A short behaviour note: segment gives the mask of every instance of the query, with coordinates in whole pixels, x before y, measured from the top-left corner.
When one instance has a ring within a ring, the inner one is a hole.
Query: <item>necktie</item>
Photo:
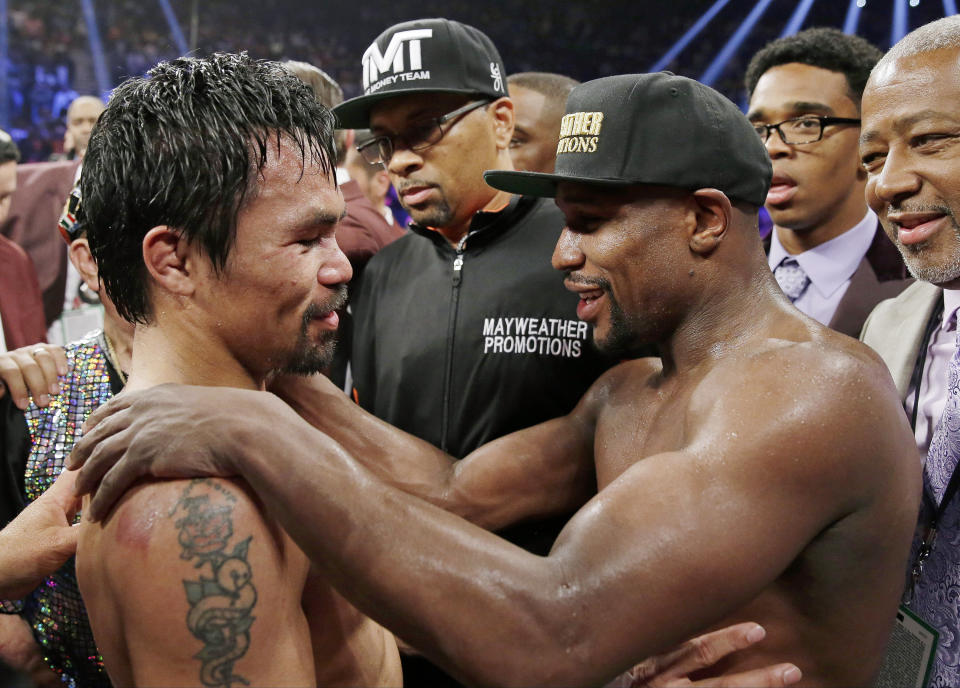
[[[938,502],[941,500],[951,475],[960,457],[960,337],[958,337],[958,345],[948,365],[948,383],[947,398],[943,413],[934,431],[928,451],[926,471],[929,479],[929,485]]]
[[[810,283],[810,279],[799,265],[795,259],[787,257],[782,260],[774,270],[774,276],[784,293],[790,298],[791,302],[795,302],[805,291]]]
[[[936,541],[914,590],[912,610],[940,632],[940,642],[928,685],[937,688],[960,685],[960,649],[956,640],[957,629],[960,625],[960,597],[956,594],[960,586],[960,497],[955,497],[944,512],[938,525]],[[935,428],[928,452],[923,475],[924,489],[939,505],[960,456],[960,346],[948,363],[948,390],[944,412]],[[932,516],[930,506],[924,506],[920,527],[914,539],[910,561],[914,561],[925,525]]]

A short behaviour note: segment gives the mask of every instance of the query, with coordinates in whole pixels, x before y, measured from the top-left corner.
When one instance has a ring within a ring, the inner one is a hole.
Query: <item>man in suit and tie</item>
[[[748,116],[765,142],[773,165],[773,180],[765,205],[775,225],[765,244],[769,265],[785,293],[799,310],[828,326],[851,336],[857,336],[870,310],[883,299],[895,296],[909,284],[902,260],[890,244],[864,200],[865,175],[857,155],[861,95],[870,71],[883,53],[864,39],[827,28],[814,28],[770,43],[753,57],[745,76],[750,100]]]
[[[960,453],[960,356],[957,345],[957,314],[960,302],[960,105],[960,16],[950,16],[917,29],[894,46],[874,69],[863,95],[863,117],[859,155],[867,175],[866,190],[868,202],[917,281],[896,298],[880,304],[869,317],[861,338],[885,359],[914,426],[918,448],[926,458],[924,469],[924,504],[913,545],[905,599],[910,611],[940,634],[928,685],[935,688],[960,685],[960,602],[956,593],[960,582],[960,501],[951,497],[960,477],[953,478]]]

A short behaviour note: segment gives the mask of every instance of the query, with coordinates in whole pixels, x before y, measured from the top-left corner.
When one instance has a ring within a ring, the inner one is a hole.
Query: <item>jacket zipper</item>
[[[453,264],[453,270],[451,304],[448,323],[446,362],[444,377],[441,423],[441,449],[449,453],[448,442],[449,417],[452,379],[453,358],[455,339],[455,327],[458,310],[460,285],[462,277],[463,257],[467,240],[472,233],[468,233],[459,240]]]

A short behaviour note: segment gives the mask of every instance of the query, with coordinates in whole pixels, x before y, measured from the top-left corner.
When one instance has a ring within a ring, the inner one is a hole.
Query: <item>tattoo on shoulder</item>
[[[233,671],[235,662],[246,654],[250,641],[250,628],[255,618],[251,613],[258,599],[246,555],[253,536],[237,541],[233,536],[233,509],[238,499],[231,491],[207,479],[197,479],[189,482],[169,516],[180,515],[175,524],[179,531],[178,540],[182,548],[181,559],[194,560],[199,579],[183,581],[190,609],[187,615],[187,626],[191,633],[203,643],[203,647],[194,657],[202,662],[200,676],[203,686],[226,688],[241,684],[250,685],[248,681]],[[194,489],[202,485],[205,489],[203,494],[194,494]]]

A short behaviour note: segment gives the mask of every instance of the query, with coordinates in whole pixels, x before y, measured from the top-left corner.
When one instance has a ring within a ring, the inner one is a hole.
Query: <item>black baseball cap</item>
[[[483,175],[490,186],[507,192],[553,198],[559,181],[572,181],[615,186],[651,184],[690,189],[717,188],[730,197],[758,205],[764,204],[772,176],[772,166],[765,146],[743,114],[730,100],[711,88],[696,81],[667,72],[606,77],[581,84],[571,91],[561,125],[554,174],[490,170]]]
[[[372,106],[383,99],[405,94],[438,92],[485,96],[494,99],[507,96],[505,68],[498,52],[490,39],[478,29],[456,21],[440,18],[432,18],[399,23],[384,31],[364,52],[361,65],[364,95],[345,101],[333,109],[341,128],[365,128],[369,126],[369,114]]]

